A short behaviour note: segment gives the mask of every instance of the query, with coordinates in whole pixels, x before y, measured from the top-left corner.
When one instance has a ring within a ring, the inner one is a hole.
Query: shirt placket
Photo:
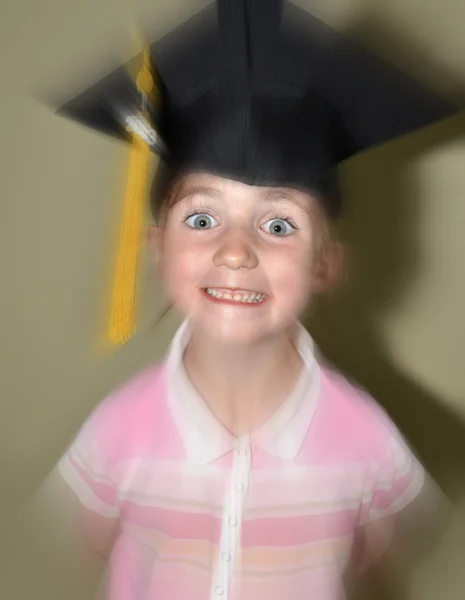
[[[241,439],[234,453],[232,470],[225,497],[219,551],[213,576],[211,592],[210,596],[211,600],[231,600],[231,584],[240,559],[241,535],[246,496],[248,490],[251,465],[251,450],[250,439]]]

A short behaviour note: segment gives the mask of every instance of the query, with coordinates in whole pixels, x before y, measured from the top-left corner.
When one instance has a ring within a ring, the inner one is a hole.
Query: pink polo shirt
[[[344,599],[341,578],[353,556],[354,532],[358,526],[393,515],[404,508],[417,496],[423,485],[425,473],[386,414],[374,401],[337,374],[319,365],[314,357],[312,339],[301,325],[297,345],[305,366],[293,393],[266,425],[244,438],[233,437],[222,427],[193,388],[182,365],[182,355],[190,336],[186,323],[177,332],[165,363],[138,375],[104,401],[92,413],[59,465],[60,473],[84,505],[99,514],[120,519],[121,532],[110,559],[108,597],[112,600],[203,600],[285,600],[305,597],[326,600]]]

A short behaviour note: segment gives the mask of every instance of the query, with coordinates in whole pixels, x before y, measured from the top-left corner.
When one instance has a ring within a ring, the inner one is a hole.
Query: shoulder
[[[153,436],[156,424],[160,422],[160,417],[163,413],[165,401],[164,384],[165,364],[161,363],[150,367],[139,373],[113,391],[102,401],[95,408],[87,419],[80,433],[80,438],[86,438],[89,445],[98,442],[99,447],[108,455],[116,457],[124,448]]]
[[[165,363],[160,363],[149,367],[133,376],[127,381],[113,390],[97,407],[97,412],[108,417],[119,418],[126,418],[133,414],[136,407],[140,410],[144,409],[148,410],[156,404],[158,400],[163,397],[165,368]]]
[[[341,374],[326,367],[321,367],[321,419],[332,432],[331,437],[344,447],[351,448],[355,454],[359,454],[358,458],[362,458],[368,452],[369,459],[381,458],[388,450],[393,438],[398,436],[397,428],[385,410],[362,388],[352,383]]]

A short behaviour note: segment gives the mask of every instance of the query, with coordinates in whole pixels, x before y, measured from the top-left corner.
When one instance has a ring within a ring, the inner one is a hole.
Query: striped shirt
[[[342,576],[356,553],[354,540],[356,528],[395,515],[418,495],[424,483],[424,471],[389,418],[375,402],[336,373],[317,364],[310,335],[300,326],[298,348],[305,366],[292,394],[266,424],[246,438],[235,438],[223,428],[194,389],[183,367],[182,357],[190,336],[186,323],[178,330],[165,363],[142,372],[100,404],[92,413],[59,465],[60,473],[84,506],[99,514],[120,520],[120,534],[110,557],[108,595],[110,600],[192,600],[285,600],[304,597],[326,600],[343,599]]]

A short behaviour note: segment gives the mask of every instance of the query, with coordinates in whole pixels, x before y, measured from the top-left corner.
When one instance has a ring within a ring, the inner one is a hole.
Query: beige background
[[[117,220],[117,202],[121,194],[120,170],[127,155],[124,146],[54,116],[44,100],[72,95],[132,55],[133,46],[128,31],[128,19],[138,17],[155,39],[209,2],[197,0],[99,0],[1,0],[0,29],[1,116],[0,133],[2,210],[0,244],[1,289],[0,456],[2,491],[1,598],[72,598],[71,592],[55,586],[53,568],[45,569],[27,534],[19,535],[14,517],[49,471],[91,408],[112,388],[148,362],[161,356],[179,319],[173,314],[154,329],[151,324],[164,299],[145,264],[141,333],[116,356],[99,357],[91,347],[101,323],[99,311]],[[386,407],[460,510],[440,552],[418,571],[414,581],[396,598],[465,598],[465,530],[465,288],[465,236],[465,117],[460,116],[352,161],[341,170],[348,208],[341,227],[350,252],[349,281],[335,297],[322,304],[312,321],[313,332],[324,353],[346,372],[366,386]],[[387,3],[370,0],[302,0],[298,3],[337,27],[350,29],[351,35],[454,100],[463,102],[465,95],[464,0],[391,0]]]

